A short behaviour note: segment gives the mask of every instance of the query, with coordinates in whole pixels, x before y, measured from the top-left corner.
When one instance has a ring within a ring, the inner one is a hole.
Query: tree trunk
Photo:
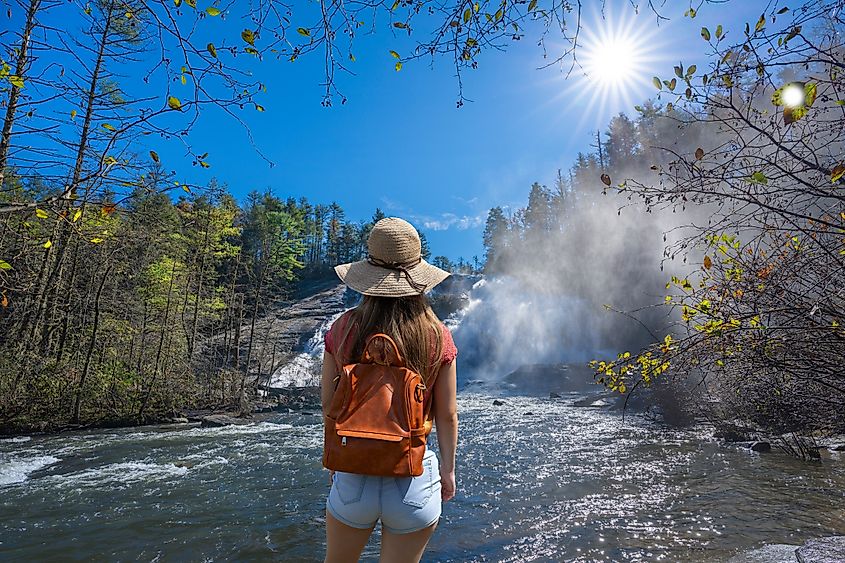
[[[86,354],[85,361],[81,377],[78,386],[74,403],[73,415],[72,419],[74,423],[79,423],[80,417],[80,406],[85,382],[88,375],[99,328],[100,308],[100,302],[102,291],[108,278],[109,273],[113,264],[109,264],[103,275],[96,294],[94,305],[94,316],[91,336]]]

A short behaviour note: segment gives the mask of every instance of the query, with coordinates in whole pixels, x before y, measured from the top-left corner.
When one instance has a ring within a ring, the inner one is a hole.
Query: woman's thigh
[[[394,534],[382,528],[382,539],[380,559],[380,563],[418,563],[421,559],[427,545],[437,525],[436,521],[435,523],[426,528],[415,532],[403,534]]]
[[[351,527],[339,521],[327,510],[326,519],[326,527],[327,549],[325,563],[353,563],[357,562],[374,528],[364,529]]]

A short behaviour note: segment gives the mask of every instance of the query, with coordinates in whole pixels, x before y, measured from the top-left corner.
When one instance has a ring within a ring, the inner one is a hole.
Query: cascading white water
[[[473,380],[496,382],[523,366],[546,364],[585,363],[594,357],[605,357],[614,346],[609,336],[614,330],[612,324],[620,320],[589,301],[551,291],[545,291],[543,287],[529,287],[518,279],[504,276],[493,278],[455,275],[455,280],[445,288],[438,287],[430,295],[435,300],[450,296],[462,298],[463,306],[443,320],[451,331],[458,348],[459,376],[462,381]],[[333,322],[344,312],[339,312],[323,322],[311,337],[303,350],[273,373],[269,381],[269,388],[318,386],[325,335]]]
[[[277,369],[270,377],[268,387],[273,388],[318,386],[320,382],[321,362],[324,349],[324,338],[330,327],[345,311],[341,311],[325,320],[317,329],[307,343],[303,351],[299,353],[290,361]]]
[[[544,364],[585,363],[601,352],[604,345],[602,310],[582,299],[545,291],[541,288],[530,288],[516,279],[508,277],[481,278],[474,284],[468,295],[467,305],[447,318],[445,322],[452,332],[459,351],[459,371],[463,378],[490,381],[499,380],[522,366]]]

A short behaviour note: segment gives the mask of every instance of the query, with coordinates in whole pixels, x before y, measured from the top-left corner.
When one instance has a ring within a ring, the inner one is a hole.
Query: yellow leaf
[[[8,270],[12,269],[12,266],[7,262],[1,259],[0,260],[0,270]]]
[[[159,163],[160,161],[160,159],[158,155],[155,151],[151,150],[150,149],[149,153],[152,159],[155,163]]]
[[[187,193],[191,193],[191,189],[186,185],[182,184],[184,185],[181,185],[182,189]]]
[[[185,0],[185,3],[189,5],[190,7],[195,8],[196,8],[196,0]]]
[[[36,209],[36,215],[37,217],[42,219],[46,219],[48,216],[47,212],[41,209]]]
[[[253,31],[249,29],[246,29],[241,32],[241,36],[244,41],[250,45],[254,45],[255,36]]]
[[[180,100],[176,97],[170,96],[167,101],[168,105],[171,109],[181,111],[182,108]]]
[[[52,245],[52,241],[51,240],[47,240],[43,245],[43,246],[45,249],[49,249]]]
[[[91,241],[90,242],[97,244],[104,242],[104,239],[100,238],[93,238],[89,240]]]
[[[840,179],[845,175],[845,165],[841,164],[837,164],[831,172],[831,181],[836,182]]]
[[[217,54],[216,49],[213,43],[208,43],[207,47],[207,51],[209,52],[212,57],[217,58]]]
[[[764,28],[766,24],[766,21],[765,14],[761,14],[761,15],[755,26],[755,32],[758,32]]]
[[[712,261],[710,257],[709,256],[705,256],[703,260],[703,264],[706,269],[710,269],[712,266]]]
[[[77,209],[72,219],[73,222],[77,222],[81,217],[82,215],[82,211],[81,209]]]
[[[105,129],[109,131],[114,131],[116,130],[113,126],[108,123],[103,123],[102,126]]]
[[[306,37],[310,37],[310,30],[306,28],[302,27],[297,28],[297,32],[301,35]]]
[[[210,16],[215,17],[213,16],[218,16],[221,12],[218,8],[211,6],[206,9],[206,11]]]
[[[265,110],[265,109],[262,105],[258,104],[255,104],[255,109],[260,112],[264,112]]]
[[[77,114],[77,110],[74,109],[73,111],[72,109],[70,113],[71,119],[75,119],[75,118]]]
[[[395,71],[399,72],[402,68],[402,63],[403,62],[399,61],[395,63]]]
[[[399,54],[395,51],[393,50],[388,51],[390,52],[391,56],[397,59],[399,59],[401,58]]]

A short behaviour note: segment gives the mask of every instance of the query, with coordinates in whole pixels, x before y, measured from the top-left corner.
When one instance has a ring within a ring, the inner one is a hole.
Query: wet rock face
[[[845,559],[845,536],[832,536],[828,537],[809,540],[806,543],[795,551],[798,563],[842,563]]]
[[[232,425],[250,424],[250,421],[245,419],[237,418],[220,414],[222,415],[210,415],[202,418],[201,422],[203,427],[220,427]]]

